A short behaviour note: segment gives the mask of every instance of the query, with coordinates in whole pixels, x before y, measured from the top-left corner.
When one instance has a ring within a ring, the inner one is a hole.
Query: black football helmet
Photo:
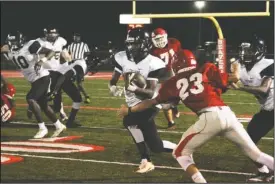
[[[240,62],[245,65],[248,66],[248,65],[252,65],[252,66],[259,61],[265,56],[266,51],[266,47],[265,43],[263,39],[259,38],[255,35],[253,41],[251,42],[242,42],[239,47],[239,51],[238,54]]]
[[[23,46],[25,42],[25,38],[21,32],[17,31],[13,33],[9,33],[7,36],[6,40],[6,44],[8,44],[10,48],[11,52],[13,50],[20,49],[22,46],[23,48]]]
[[[78,33],[74,33],[73,36],[73,41],[77,43],[81,42],[81,35]]]
[[[149,32],[145,31],[145,29],[143,28],[136,28],[129,30],[125,42],[126,51],[128,59],[137,63],[139,62],[146,57],[149,53],[152,46]]]
[[[58,29],[57,29],[54,27],[50,27],[52,26],[45,28],[44,29],[44,34],[47,40],[47,41],[52,42],[53,42],[59,37],[59,33]]]
[[[195,57],[199,65],[202,65],[207,62],[213,62],[213,53],[216,49],[216,43],[214,42],[206,42],[202,45],[197,46],[197,47],[194,53],[195,55]]]

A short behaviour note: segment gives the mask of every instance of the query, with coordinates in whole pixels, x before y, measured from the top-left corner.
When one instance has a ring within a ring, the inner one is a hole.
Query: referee
[[[79,59],[86,60],[88,55],[90,54],[90,52],[89,48],[87,44],[81,41],[81,35],[77,33],[74,33],[73,36],[73,41],[68,47],[68,51],[70,54],[72,58],[72,60],[77,60]],[[82,83],[84,79],[80,79],[82,80],[76,80],[77,82],[78,89],[82,92],[85,97],[85,99],[84,103],[90,103],[90,99],[88,95],[84,89],[84,86],[83,88]]]

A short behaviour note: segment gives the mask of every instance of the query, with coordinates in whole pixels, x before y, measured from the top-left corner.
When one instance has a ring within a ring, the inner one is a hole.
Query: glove
[[[109,86],[110,92],[111,95],[114,96],[122,96],[123,92],[123,88],[119,86],[111,85],[113,86]]]
[[[89,96],[85,96],[85,100],[84,103],[89,104],[91,102]]]
[[[57,93],[58,92],[54,91],[50,93],[49,92],[47,99],[48,101],[52,101],[55,97],[57,94]]]

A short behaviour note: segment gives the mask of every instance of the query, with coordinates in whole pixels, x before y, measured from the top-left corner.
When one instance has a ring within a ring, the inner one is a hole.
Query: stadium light
[[[203,8],[204,8],[206,3],[204,2],[206,1],[195,1],[194,4],[197,9],[199,9],[200,13],[201,12]],[[201,42],[200,44],[201,41],[201,26],[202,22],[201,24],[202,18],[200,18],[199,23],[199,28],[198,43],[200,46]]]
[[[194,3],[197,9],[198,8],[200,10],[205,7],[205,1],[195,1]]]

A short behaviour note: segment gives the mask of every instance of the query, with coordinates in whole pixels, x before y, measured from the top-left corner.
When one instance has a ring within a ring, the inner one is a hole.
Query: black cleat
[[[272,181],[274,177],[273,172],[267,173],[263,173],[259,172],[257,175],[252,177],[247,180],[249,182],[270,182]]]
[[[170,123],[169,121],[167,129],[170,130],[174,130],[176,127],[176,123]]]

